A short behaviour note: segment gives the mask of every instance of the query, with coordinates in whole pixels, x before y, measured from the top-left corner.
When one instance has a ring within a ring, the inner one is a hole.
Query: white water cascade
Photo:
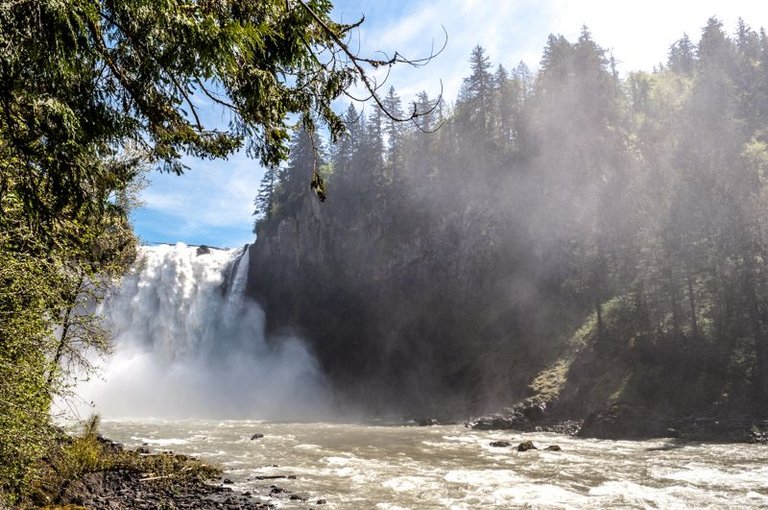
[[[140,257],[116,294],[103,303],[102,312],[115,340],[115,353],[107,359],[100,376],[82,384],[76,392],[87,402],[93,402],[96,411],[106,417],[219,418],[250,418],[275,420],[317,418],[326,414],[328,402],[323,378],[315,361],[303,343],[297,338],[266,338],[264,313],[259,306],[244,295],[248,271],[248,257],[240,250],[212,250],[199,254],[196,248],[178,244],[141,248]]]

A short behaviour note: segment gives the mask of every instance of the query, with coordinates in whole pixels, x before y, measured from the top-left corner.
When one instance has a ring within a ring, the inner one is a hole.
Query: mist
[[[554,35],[548,37],[538,71],[521,62],[500,66],[479,46],[472,51],[462,89],[453,106],[419,94],[417,128],[392,121],[380,108],[349,106],[347,135],[325,147],[319,162],[328,186],[328,200],[321,205],[306,189],[308,171],[314,163],[308,134],[300,131],[294,134],[289,164],[266,176],[261,192],[247,293],[265,306],[269,331],[298,331],[312,346],[334,389],[354,407],[374,414],[389,411],[457,415],[490,410],[533,396],[588,413],[609,402],[629,401],[681,412],[715,406],[745,409],[766,396],[768,282],[762,269],[766,254],[765,174],[768,167],[768,38],[742,21],[732,34],[715,17],[706,22],[698,42],[686,36],[673,42],[654,72],[617,73],[615,59],[584,29],[576,42]],[[382,103],[393,116],[410,108],[391,88]]]
[[[142,248],[136,264],[114,295],[105,301],[100,310],[107,328],[113,333],[115,352],[107,361],[100,376],[80,385],[75,392],[83,402],[93,402],[93,410],[106,418],[143,417],[168,418],[239,418],[281,420],[297,420],[322,417],[328,414],[329,399],[325,379],[305,344],[296,337],[267,339],[264,329],[264,313],[258,305],[244,297],[245,278],[248,270],[248,257],[241,257],[243,250],[200,249],[180,244]]]

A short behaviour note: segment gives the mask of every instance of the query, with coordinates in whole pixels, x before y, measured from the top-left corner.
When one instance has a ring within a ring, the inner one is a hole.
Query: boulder
[[[206,255],[211,253],[211,249],[207,246],[206,245],[202,245],[197,247],[196,252],[196,256]]]
[[[545,450],[550,451],[560,451],[562,450],[560,446],[558,445],[551,445],[547,447],[546,446]]]
[[[507,417],[497,414],[479,418],[471,424],[471,428],[477,430],[506,430],[514,428],[517,422],[514,418]]]
[[[255,440],[260,439],[264,437],[264,434],[258,433],[256,433],[252,435],[250,439],[253,440]]]
[[[490,443],[490,446],[495,447],[507,447],[511,446],[511,442],[502,440],[500,441],[494,441]]]
[[[517,450],[521,452],[523,452],[534,449],[538,449],[537,448],[530,440],[528,440],[521,443],[517,446]]]

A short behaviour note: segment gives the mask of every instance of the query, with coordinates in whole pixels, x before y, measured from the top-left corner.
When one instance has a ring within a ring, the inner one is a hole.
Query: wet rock
[[[297,501],[307,501],[307,499],[295,494],[292,494],[289,498],[290,500]]]
[[[537,448],[530,440],[528,440],[521,443],[517,446],[517,451],[523,452],[534,449],[538,449]]]
[[[225,484],[229,485],[234,483],[231,479],[227,478],[224,478],[222,481],[223,484]]]
[[[502,414],[494,414],[478,418],[468,424],[473,428],[477,430],[505,430],[512,429],[524,431],[534,431],[537,427],[546,417],[547,404],[533,398],[529,398],[522,401],[511,407],[506,408]]]
[[[586,419],[578,435],[582,437],[591,437],[605,439],[636,439],[656,437],[667,437],[668,427],[662,418],[653,414],[650,410],[641,405],[632,405],[613,403],[591,413]]]
[[[563,449],[558,445],[551,445],[547,447],[546,446],[545,450],[550,451],[560,451]]]
[[[150,454],[150,450],[148,447],[144,446],[141,446],[136,449],[136,450],[137,453],[142,454]]]
[[[252,435],[250,439],[253,440],[255,440],[260,439],[264,437],[264,434],[258,433],[256,433]]]
[[[318,505],[323,505],[327,503],[328,502],[324,499],[320,499],[315,503]]]
[[[506,430],[514,428],[517,423],[515,419],[503,416],[499,414],[496,414],[478,418],[470,424],[471,428],[477,430]]]
[[[495,447],[507,447],[511,446],[511,442],[502,440],[500,441],[494,441],[490,443],[490,446]]]
[[[415,420],[418,426],[431,426],[440,425],[440,422],[435,418],[422,418]]]
[[[207,246],[206,245],[202,245],[196,248],[196,256],[206,255],[211,253],[211,249]]]

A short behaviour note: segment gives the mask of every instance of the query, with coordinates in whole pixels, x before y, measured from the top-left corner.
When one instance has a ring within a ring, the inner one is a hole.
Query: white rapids
[[[756,445],[681,445],[668,440],[632,441],[585,440],[544,433],[525,434],[502,431],[474,431],[459,425],[430,427],[316,423],[273,423],[253,421],[109,421],[103,424],[105,435],[133,447],[146,443],[154,451],[168,450],[197,455],[223,466],[236,489],[262,495],[262,499],[285,509],[313,508],[320,498],[328,502],[319,508],[358,510],[527,508],[542,509],[636,509],[767,508],[768,500],[768,448]],[[531,440],[540,448],[553,444],[563,447],[561,452],[538,450],[517,453],[513,446],[524,440]],[[302,497],[307,501],[290,501],[285,494],[268,497],[273,484]],[[503,439],[513,442],[512,448],[490,447],[490,442]],[[258,476],[294,475],[295,479],[257,480]],[[260,440],[249,440],[254,433],[265,434]]]
[[[295,338],[266,339],[264,313],[256,303],[244,298],[248,269],[248,259],[243,250],[215,250],[198,254],[198,248],[177,244],[141,248],[139,259],[116,293],[103,304],[101,312],[114,337],[115,353],[106,360],[101,377],[81,384],[75,392],[104,417],[170,417],[289,419],[323,416],[328,406],[324,380],[315,361],[302,342]],[[91,410],[80,409],[81,416]]]
[[[300,422],[327,419],[330,399],[317,364],[303,343],[295,338],[266,338],[263,310],[243,296],[249,262],[241,250],[215,250],[198,256],[196,248],[183,245],[142,248],[139,262],[102,310],[115,338],[115,353],[107,362],[101,379],[88,381],[76,389],[103,416],[102,434],[131,447],[145,444],[155,451],[169,450],[199,456],[224,468],[234,487],[281,508],[378,509],[475,509],[498,508],[571,509],[592,508],[631,509],[768,508],[768,447],[752,445],[680,444],[670,440],[638,441],[606,441],[571,438],[552,434],[475,431],[459,426],[422,427],[398,425]],[[530,439],[540,448],[557,443],[563,451],[523,451],[489,446],[498,439],[516,443]],[[285,492],[270,493],[273,484],[305,499],[292,501]]]

